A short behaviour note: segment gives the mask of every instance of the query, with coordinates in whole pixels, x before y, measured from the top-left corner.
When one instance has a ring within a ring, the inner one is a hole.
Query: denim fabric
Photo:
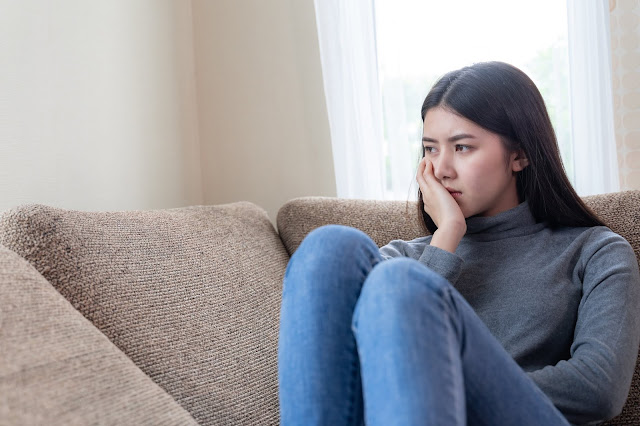
[[[493,336],[466,301],[449,282],[416,260],[404,257],[383,260],[375,243],[365,234],[357,229],[336,225],[328,225],[315,230],[308,235],[290,260],[285,275],[281,310],[278,361],[280,413],[282,425],[504,425],[569,425],[567,421]]]

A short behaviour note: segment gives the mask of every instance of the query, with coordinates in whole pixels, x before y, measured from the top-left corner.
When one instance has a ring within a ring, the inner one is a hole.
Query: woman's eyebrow
[[[462,139],[469,138],[473,139],[476,137],[474,136],[469,134],[463,133],[461,134],[455,135],[449,138],[448,142],[452,143]],[[422,140],[424,142],[431,142],[436,143],[439,142],[435,139],[434,139],[427,137],[423,137]]]

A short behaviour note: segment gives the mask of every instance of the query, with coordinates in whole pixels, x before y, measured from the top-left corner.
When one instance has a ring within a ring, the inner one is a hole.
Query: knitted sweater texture
[[[633,250],[626,240],[606,227],[564,227],[552,229],[543,223],[536,223],[526,201],[514,208],[491,217],[472,217],[467,219],[467,231],[454,254],[430,245],[431,235],[410,241],[394,240],[379,250],[384,258],[407,256],[418,260],[450,281],[465,298],[507,351],[572,424],[594,424],[611,418],[620,413],[628,395],[640,343],[640,274]]]

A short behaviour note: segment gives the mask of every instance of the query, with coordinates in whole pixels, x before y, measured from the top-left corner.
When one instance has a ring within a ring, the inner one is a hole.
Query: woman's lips
[[[459,191],[448,188],[446,188],[448,191],[452,196],[452,197],[457,198],[461,196],[463,194]]]

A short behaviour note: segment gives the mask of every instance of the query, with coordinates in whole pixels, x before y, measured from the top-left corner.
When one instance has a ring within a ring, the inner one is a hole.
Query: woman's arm
[[[433,235],[430,244],[431,245],[454,254],[466,230],[466,225],[463,232],[461,227],[449,229],[445,228],[438,228]]]
[[[427,158],[422,158],[419,164],[416,178],[422,192],[425,205],[425,210],[431,217],[438,228],[432,236],[423,237],[410,241],[395,240],[379,249],[381,254],[386,260],[393,257],[406,256],[418,260],[452,283],[456,282],[460,274],[463,261],[455,252],[462,238],[466,232],[466,223],[463,213],[455,200],[442,184],[433,176],[433,166]]]
[[[454,253],[462,238],[466,232],[466,223],[465,218],[459,206],[455,200],[443,185],[438,181],[434,175],[432,163],[424,156],[419,164],[416,179],[422,192],[425,212],[430,216],[438,228],[433,235],[429,244],[449,252]]]
[[[404,256],[418,260],[423,264],[442,276],[450,282],[455,284],[460,275],[462,266],[464,262],[462,258],[456,254],[444,250],[434,246],[431,242],[432,236],[418,238],[411,241],[395,240],[380,248],[380,253],[383,258],[387,259]]]
[[[630,244],[620,236],[605,228],[594,228],[594,232],[585,247],[580,261],[582,265],[583,294],[579,306],[573,341],[570,351],[571,358],[529,373],[534,382],[548,395],[556,406],[572,423],[581,424],[604,421],[619,414],[626,400],[634,370],[640,341],[640,275],[636,258]]]

